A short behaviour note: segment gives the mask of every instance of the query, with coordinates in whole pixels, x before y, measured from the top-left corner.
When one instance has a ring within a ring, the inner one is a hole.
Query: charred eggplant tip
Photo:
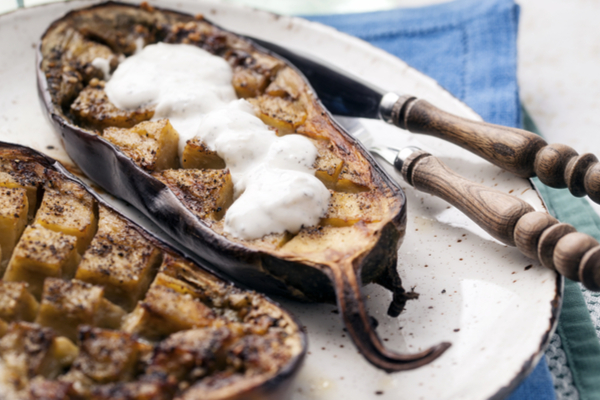
[[[359,283],[352,268],[343,269],[343,274],[335,275],[336,286],[342,289],[337,291],[338,301],[338,306],[350,337],[363,355],[372,365],[389,373],[414,369],[418,368],[433,361],[443,354],[452,344],[443,342],[424,351],[414,354],[402,354],[391,351],[384,346],[376,332],[371,318],[360,300],[362,296]],[[404,301],[417,296],[415,292],[404,293]]]
[[[376,367],[384,370],[388,373],[415,369],[427,364],[433,361],[443,354],[452,344],[448,342],[443,342],[421,352],[414,354],[403,354],[397,353],[386,348],[381,341],[377,334],[369,316],[362,309],[357,313],[342,306],[342,313],[350,336],[355,344],[363,355],[370,363]]]

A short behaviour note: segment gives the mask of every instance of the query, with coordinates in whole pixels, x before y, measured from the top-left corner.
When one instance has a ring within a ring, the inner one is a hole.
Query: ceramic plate
[[[456,209],[431,196],[417,192],[404,183],[394,171],[390,171],[404,189],[408,199],[408,220],[406,237],[400,249],[398,266],[404,286],[420,293],[419,299],[409,302],[406,310],[396,320],[386,316],[390,295],[372,284],[364,288],[370,313],[379,323],[378,331],[388,348],[403,352],[415,352],[443,341],[452,342],[452,347],[438,360],[417,370],[388,374],[374,368],[361,357],[345,333],[335,306],[281,301],[305,323],[309,338],[309,353],[300,375],[294,384],[291,399],[499,399],[505,397],[524,377],[539,360],[554,328],[563,282],[555,273],[491,238]],[[266,39],[309,52],[387,89],[417,95],[446,110],[468,118],[480,119],[475,113],[428,78],[398,59],[359,40],[318,24],[222,3],[176,2],[158,1],[151,4],[201,14],[228,29]],[[48,24],[69,10],[90,3],[73,1],[20,10],[0,17],[0,37],[12,39],[0,41],[0,139],[30,146],[60,160],[69,162],[59,139],[46,121],[37,97],[34,69],[35,45]],[[432,138],[408,134],[378,121],[363,121],[377,142],[399,147],[409,144],[416,145],[434,154],[463,176],[526,200],[537,210],[544,210],[544,206],[529,181],[517,178],[451,144]],[[121,209],[139,219],[132,210],[121,205]]]

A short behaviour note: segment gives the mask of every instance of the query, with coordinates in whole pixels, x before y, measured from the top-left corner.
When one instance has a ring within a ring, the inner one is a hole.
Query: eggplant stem
[[[385,270],[385,273],[380,276],[375,282],[376,283],[392,292],[393,298],[388,308],[387,315],[394,318],[398,317],[404,308],[408,300],[417,299],[419,294],[411,290],[411,292],[406,292],[402,286],[402,283],[397,270],[396,263],[394,262],[388,265]]]
[[[369,316],[366,311],[362,294],[360,290],[361,285],[360,280],[352,265],[345,265],[341,268],[336,268],[331,274],[334,281],[338,306],[346,328],[355,345],[364,357],[373,365],[388,372],[394,372],[414,369],[432,362],[445,352],[452,345],[448,342],[442,342],[421,352],[413,354],[400,354],[385,348],[373,327]]]

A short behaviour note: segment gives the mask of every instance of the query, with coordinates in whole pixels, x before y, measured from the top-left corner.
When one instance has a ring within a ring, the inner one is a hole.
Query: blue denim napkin
[[[397,56],[419,70],[435,79],[455,96],[466,103],[488,122],[521,128],[521,112],[516,73],[517,54],[516,43],[519,14],[519,7],[511,0],[459,0],[450,3],[413,9],[398,9],[371,13],[312,16],[306,18],[328,25],[360,38]],[[556,399],[553,384],[544,356],[529,377],[518,386],[510,396],[509,400],[547,400]]]

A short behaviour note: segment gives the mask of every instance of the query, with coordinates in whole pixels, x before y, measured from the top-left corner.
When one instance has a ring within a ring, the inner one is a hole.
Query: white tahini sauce
[[[92,60],[91,65],[96,68],[102,71],[105,80],[109,80],[111,76],[110,73],[110,60],[108,59],[103,58],[99,57],[97,57]]]
[[[188,139],[198,137],[224,160],[231,173],[234,184],[236,200],[226,213],[224,226],[226,232],[243,239],[255,239],[270,233],[296,232],[304,226],[316,225],[327,210],[330,194],[326,187],[314,175],[313,164],[317,156],[317,149],[306,137],[294,134],[279,137],[255,115],[253,108],[246,100],[237,99],[232,84],[232,69],[225,60],[192,45],[158,43],[149,46],[120,63],[105,87],[109,100],[121,109],[133,109],[146,105],[155,105],[154,119],[168,118],[180,136],[180,156]]]

